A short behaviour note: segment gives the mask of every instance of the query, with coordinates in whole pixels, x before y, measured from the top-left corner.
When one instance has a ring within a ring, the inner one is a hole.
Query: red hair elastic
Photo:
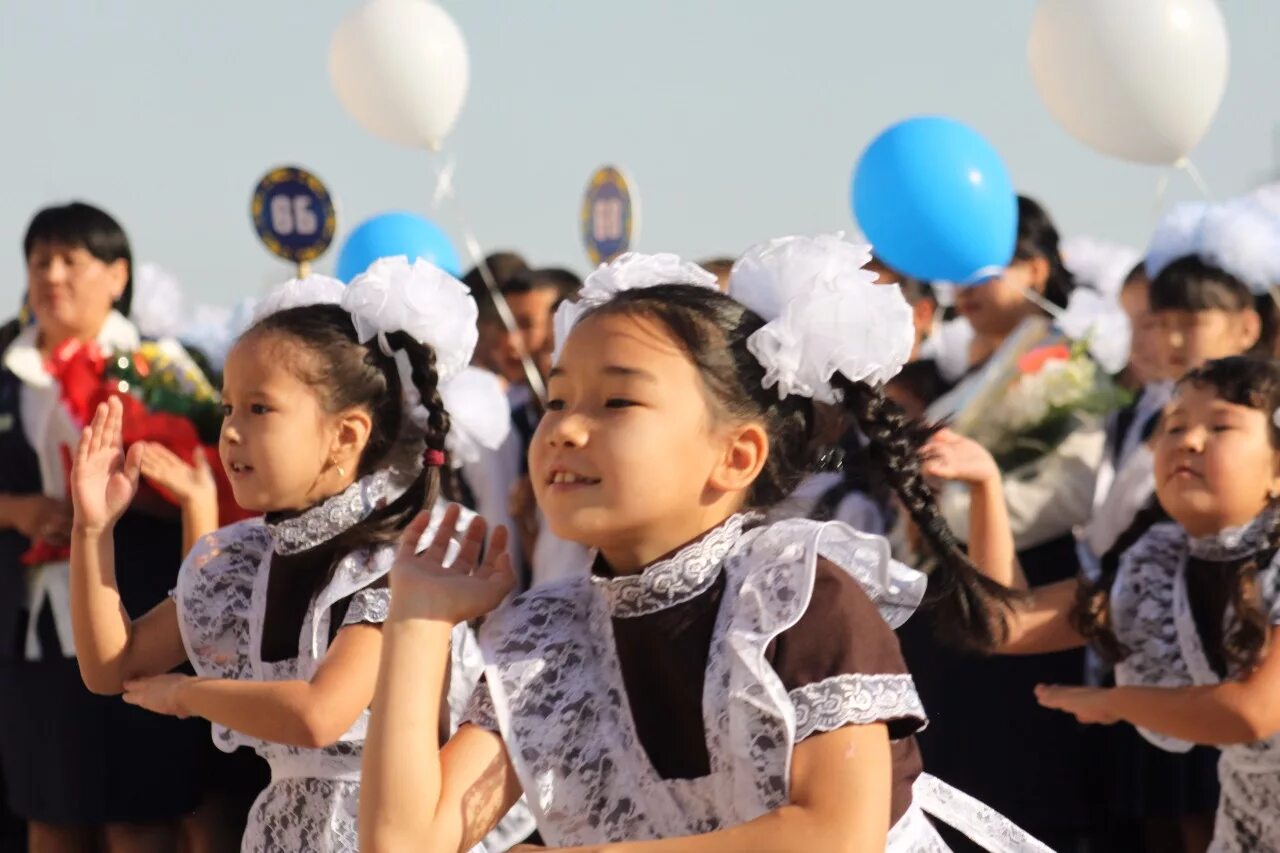
[[[429,467],[442,467],[445,463],[445,455],[443,451],[429,448],[425,452],[423,458],[424,464]]]

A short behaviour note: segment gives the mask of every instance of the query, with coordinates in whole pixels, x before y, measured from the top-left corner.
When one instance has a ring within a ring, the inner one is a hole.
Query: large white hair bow
[[[748,339],[748,348],[766,369],[764,387],[777,386],[780,398],[795,394],[831,404],[840,399],[830,381],[837,371],[850,380],[880,385],[896,375],[910,358],[915,339],[913,313],[897,286],[877,284],[875,274],[863,268],[871,258],[871,246],[846,242],[840,234],[811,237],[795,236],[779,238],[752,247],[737,261],[730,276],[729,294],[768,322]]]
[[[1253,195],[1237,198],[1219,204],[1187,203],[1176,205],[1162,217],[1151,240],[1146,259],[1147,277],[1154,278],[1173,261],[1186,256],[1194,256],[1231,274],[1247,285],[1256,296],[1266,294],[1272,286],[1280,284],[1280,219],[1274,194],[1265,189]]]
[[[411,264],[405,256],[378,260],[348,285],[328,277],[315,275],[289,281],[274,290],[256,308],[254,322],[281,310],[315,304],[338,304],[351,315],[358,339],[365,344],[375,339],[383,352],[394,359],[400,376],[405,411],[420,431],[429,428],[429,413],[412,378],[412,368],[405,351],[391,349],[386,335],[401,331],[435,351],[439,394],[453,424],[445,441],[455,466],[478,459],[482,448],[497,449],[509,431],[509,414],[505,396],[496,377],[468,367],[478,339],[477,308],[468,288],[443,270],[420,259]]]
[[[602,264],[585,279],[576,301],[565,300],[557,310],[554,320],[554,348],[553,359],[557,361],[570,331],[586,312],[605,303],[622,291],[671,284],[681,284],[717,288],[717,278],[699,266],[670,253],[648,254],[630,252],[622,255],[607,264]]]

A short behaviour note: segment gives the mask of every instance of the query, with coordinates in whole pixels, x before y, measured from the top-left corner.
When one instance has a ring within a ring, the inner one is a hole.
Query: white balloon
[[[381,138],[401,145],[438,149],[460,114],[469,84],[468,50],[460,30],[446,11],[431,0],[366,0],[342,20],[331,39],[328,65],[333,88],[344,108],[365,128]]]
[[[1186,156],[1206,134],[1224,94],[1228,75],[1229,47],[1225,22],[1216,0],[1041,0],[1033,17],[1028,48],[1032,76],[1041,97],[1055,119],[1074,137],[1103,153],[1128,160],[1152,164],[1174,164]]]

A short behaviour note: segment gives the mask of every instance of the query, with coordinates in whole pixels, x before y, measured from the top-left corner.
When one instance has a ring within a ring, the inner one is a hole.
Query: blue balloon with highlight
[[[893,125],[872,141],[857,163],[852,182],[852,207],[858,223],[879,258],[892,269],[917,278],[974,286],[1000,274],[1012,259],[1017,233],[1017,198],[1012,182],[1000,155],[981,135],[962,123],[942,117],[918,117]]]
[[[348,283],[378,259],[403,255],[411,261],[421,258],[456,276],[460,275],[461,267],[459,256],[447,234],[435,224],[423,217],[409,212],[389,212],[376,215],[364,221],[347,236],[337,260],[336,277]]]

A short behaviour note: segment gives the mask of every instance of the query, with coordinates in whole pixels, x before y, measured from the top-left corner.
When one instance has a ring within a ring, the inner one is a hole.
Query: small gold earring
[[[343,466],[335,460],[333,460],[333,463],[336,468],[338,472],[340,477],[346,477],[346,472]]]

